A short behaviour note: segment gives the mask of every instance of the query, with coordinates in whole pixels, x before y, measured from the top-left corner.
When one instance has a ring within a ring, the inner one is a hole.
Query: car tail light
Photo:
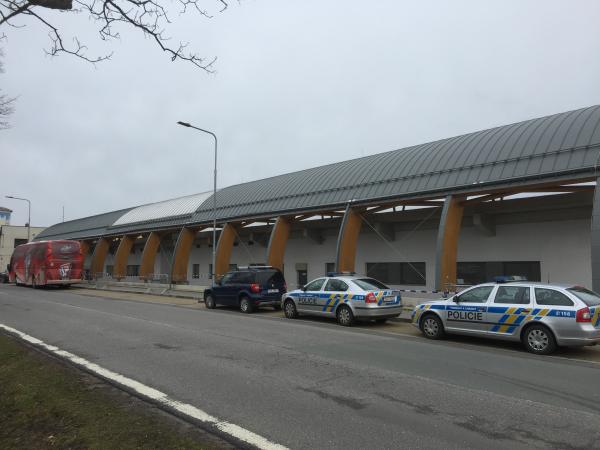
[[[254,283],[250,285],[250,288],[251,292],[255,293],[259,293],[260,291],[260,286],[261,285]]]
[[[375,296],[372,292],[370,292],[366,295],[365,299],[365,303],[377,303],[377,300]]]
[[[586,308],[579,309],[576,313],[576,322],[591,322],[591,315],[590,311],[588,307],[584,307]]]

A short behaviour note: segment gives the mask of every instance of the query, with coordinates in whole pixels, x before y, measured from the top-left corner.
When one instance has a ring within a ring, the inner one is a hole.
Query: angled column
[[[131,236],[123,236],[120,242],[116,252],[114,262],[113,277],[119,280],[126,277],[127,273],[127,266],[128,258],[134,243],[134,238]]]
[[[283,272],[284,258],[286,245],[289,237],[291,226],[291,222],[287,217],[279,216],[276,221],[271,232],[267,252],[267,264],[277,268]]]
[[[161,238],[160,234],[156,232],[151,232],[146,241],[142,254],[140,268],[140,279],[147,280],[151,277],[154,272],[155,261]]]
[[[446,290],[455,286],[457,277],[457,258],[458,242],[464,210],[462,203],[463,199],[448,195],[445,200],[441,216],[436,245],[436,290]]]
[[[360,214],[348,205],[345,211],[342,221],[338,237],[336,256],[336,271],[341,272],[355,272],[355,263],[357,242],[361,227],[362,221]]]
[[[171,283],[184,283],[188,282],[187,270],[188,272],[189,259],[193,243],[198,230],[185,227],[180,231],[174,251],[171,272]]]
[[[215,281],[229,270],[229,264],[236,233],[235,226],[230,223],[226,223],[222,230],[219,237],[216,251],[215,266],[213,269]]]
[[[80,241],[79,240],[80,244],[81,253],[84,259],[84,261],[89,252],[90,246],[90,245],[88,241]]]
[[[104,270],[104,263],[110,247],[110,241],[106,238],[100,238],[96,244],[92,256],[91,265],[90,269],[92,278],[95,278],[98,273],[102,273]]]
[[[600,193],[598,183],[600,183],[600,178],[598,178],[594,194],[591,227],[591,262],[592,284],[592,290],[596,292],[600,292]]]

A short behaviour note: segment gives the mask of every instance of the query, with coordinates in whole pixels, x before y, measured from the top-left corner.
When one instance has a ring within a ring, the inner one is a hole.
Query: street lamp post
[[[32,241],[31,240],[31,224],[30,226],[31,220],[31,203],[29,199],[12,196],[7,195],[6,198],[21,200],[29,202],[28,203],[28,242]]]
[[[213,240],[212,263],[212,286],[214,287],[215,283],[216,273],[216,233],[217,211],[217,201],[216,197],[217,189],[217,137],[213,132],[192,125],[186,122],[178,121],[177,124],[186,127],[192,128],[197,130],[211,135],[214,139],[214,173],[213,196]]]

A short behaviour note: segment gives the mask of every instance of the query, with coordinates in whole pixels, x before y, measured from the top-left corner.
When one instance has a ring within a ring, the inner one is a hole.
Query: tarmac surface
[[[324,319],[287,320],[278,312],[267,310],[248,316],[232,309],[207,310],[194,300],[95,290],[36,290],[0,284],[0,322],[136,380],[290,448],[581,448],[600,448],[600,350],[596,348],[564,349],[554,356],[545,357],[526,354],[519,345],[477,339],[455,338],[434,342],[424,339],[410,324],[398,320],[385,325],[366,324],[348,329]]]

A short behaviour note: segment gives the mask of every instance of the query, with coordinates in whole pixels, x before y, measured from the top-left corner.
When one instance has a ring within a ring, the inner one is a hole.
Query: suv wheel
[[[345,326],[352,326],[354,322],[354,318],[353,314],[351,310],[348,306],[343,305],[338,308],[336,314],[337,320],[340,325]]]
[[[421,330],[425,337],[431,339],[441,339],[445,334],[442,321],[437,315],[431,313],[424,316],[421,322]]]
[[[528,351],[535,354],[549,354],[555,351],[557,347],[554,337],[548,328],[541,325],[533,325],[526,329],[523,338],[523,343]]]
[[[205,301],[205,307],[208,309],[214,309],[216,306],[215,300],[211,294],[210,294],[206,296]]]
[[[298,313],[294,303],[292,300],[289,299],[285,301],[284,306],[284,311],[285,317],[289,319],[293,319],[298,317]]]
[[[245,296],[241,298],[240,303],[240,310],[244,313],[245,313],[249,314],[253,312],[254,308],[254,307],[251,301],[248,297]]]

